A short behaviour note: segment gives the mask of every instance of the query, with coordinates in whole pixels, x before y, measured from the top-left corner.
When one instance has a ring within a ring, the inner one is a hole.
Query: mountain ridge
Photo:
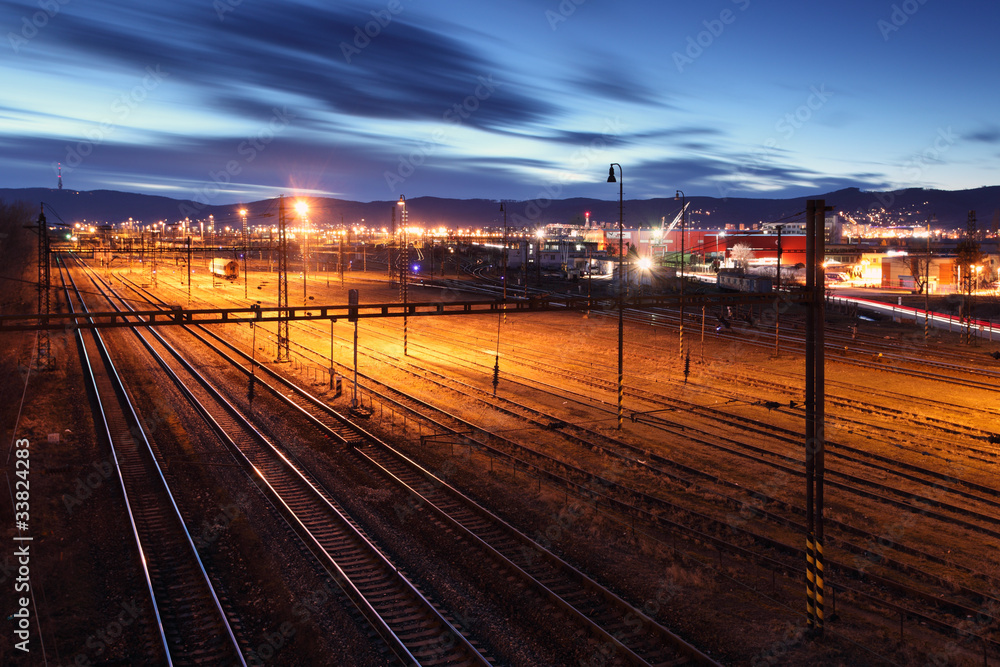
[[[246,207],[251,225],[267,224],[268,219],[276,221],[276,198],[240,204],[208,205],[191,200],[112,190],[77,191],[46,188],[0,188],[0,199],[9,203],[22,200],[32,206],[44,203],[52,221],[103,223],[122,223],[130,217],[145,224],[165,220],[169,223],[188,217],[193,221],[213,216],[217,225],[240,225],[239,208]],[[1000,211],[1000,185],[953,191],[911,188],[889,191],[864,191],[853,187],[809,197],[824,200],[836,210],[856,217],[870,211],[888,212],[881,216],[883,224],[925,225],[931,215],[937,218],[936,227],[964,229],[968,211],[976,210],[980,229],[989,229]],[[806,198],[722,198],[695,196],[686,199],[690,204],[687,222],[691,228],[749,227],[761,221],[795,219],[804,210]],[[589,210],[592,223],[617,224],[619,201],[587,198],[504,201],[508,224],[514,228],[532,228],[552,224],[582,224]],[[499,200],[419,197],[405,200],[409,223],[425,227],[472,228],[503,225]],[[309,197],[311,221],[318,225],[360,224],[363,219],[366,226],[388,227],[394,211],[398,221],[401,208],[395,200],[364,202],[324,197]],[[625,199],[624,216],[626,227],[659,225],[661,218],[673,219],[682,204],[673,198]],[[296,215],[289,206],[289,216]]]

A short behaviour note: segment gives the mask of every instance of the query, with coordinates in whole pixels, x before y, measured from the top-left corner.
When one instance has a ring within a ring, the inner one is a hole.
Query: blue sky
[[[128,190],[224,204],[281,194],[314,193],[363,201],[425,196],[503,199],[586,197],[616,199],[617,188],[605,182],[610,161],[623,164],[627,198],[686,195],[796,197],[852,186],[868,189],[923,187],[958,189],[999,184],[1000,133],[996,2],[883,2],[797,3],[736,0],[691,3],[629,0],[381,0],[373,2],[272,2],[232,0],[106,2],[101,0],[35,0],[1,5],[0,183],[4,187],[54,186],[59,161],[67,188]]]

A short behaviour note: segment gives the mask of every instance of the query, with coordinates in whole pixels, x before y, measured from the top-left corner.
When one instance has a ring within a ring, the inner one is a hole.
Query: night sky
[[[352,3],[231,0],[106,2],[99,0],[39,0],[3,3],[0,13],[4,34],[0,67],[0,187],[55,186],[57,162],[62,162],[65,188],[126,190],[224,204],[284,194],[320,194],[362,201],[432,196],[464,198],[617,197],[617,187],[606,183],[609,162],[622,163],[626,198],[686,195],[798,197],[855,185],[868,190],[918,186],[954,189],[1000,184],[998,3],[928,0],[801,3],[730,0],[694,2],[583,0],[398,0]]]

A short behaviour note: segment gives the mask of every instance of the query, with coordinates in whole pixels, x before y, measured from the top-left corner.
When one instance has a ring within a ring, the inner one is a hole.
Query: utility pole
[[[503,307],[503,323],[506,324],[507,277],[508,264],[507,261],[507,213],[503,203],[501,201],[500,210],[504,216],[503,249],[502,261],[503,269],[503,298],[504,302]]]
[[[247,255],[249,251],[249,246],[247,224],[247,211],[245,208],[241,208],[239,212],[241,216],[241,232],[243,243],[243,262],[244,284],[244,299],[248,298],[248,294]]]
[[[409,262],[407,231],[407,214],[405,196],[401,195],[398,204],[401,208],[401,214],[400,219],[402,244],[401,253],[400,280],[400,295],[404,306],[403,325],[403,347],[404,357],[408,355],[408,284]]]
[[[50,247],[47,222],[44,212],[44,205],[41,205],[37,221],[38,237],[38,280],[37,284],[39,307],[39,314],[48,315],[50,311],[50,296],[51,276],[49,262]],[[51,345],[49,331],[40,328],[37,334],[38,347],[36,365],[41,370],[52,370]],[[38,325],[44,325],[44,321],[40,320]]]
[[[965,246],[966,244],[966,253],[959,252],[958,257],[960,264],[959,272],[965,271],[963,313],[965,324],[963,335],[967,345],[972,343],[973,333],[973,310],[974,286],[977,281],[977,275],[974,269],[979,263],[980,256],[977,229],[976,211],[970,209],[968,213]]]
[[[528,290],[528,244],[522,233],[522,239],[520,243],[522,249],[523,259],[522,265],[523,271],[522,270],[523,278],[523,293],[524,298],[527,298]],[[457,275],[457,268],[456,270],[456,277]]]
[[[288,294],[287,239],[285,206],[283,196],[279,196],[278,254],[278,298],[279,318],[277,326],[277,355],[276,362],[283,363],[290,361],[289,353],[288,306]]]
[[[686,196],[683,191],[677,190],[675,194],[675,202],[679,197],[682,201],[681,224],[680,286],[679,321],[679,356],[684,358],[684,345],[683,341],[684,329],[684,300],[685,278],[684,274],[685,252],[685,236]]]
[[[344,253],[344,239],[343,235],[340,235],[339,244],[338,258],[338,262],[341,285],[343,288],[344,284],[344,263],[343,259]]]
[[[536,284],[539,288],[541,285],[541,254],[543,242],[543,237],[536,235]]]
[[[925,344],[928,340],[929,336],[929,316],[930,312],[929,305],[929,278],[931,259],[930,240],[931,242],[931,221],[928,217],[927,230],[927,254],[925,268],[925,279],[924,283],[925,303],[925,317],[924,338]]]
[[[780,309],[779,304],[780,300],[781,278],[782,239],[782,233],[784,225],[777,225],[777,264],[775,290],[776,294],[775,305],[775,357],[777,358],[780,353],[779,347],[780,335]]]
[[[806,551],[807,625],[822,636],[824,624],[824,553],[823,549],[824,531],[823,527],[825,456],[825,334],[824,330],[825,310],[825,273],[822,265],[825,253],[825,213],[833,208],[825,207],[825,200],[808,200],[806,217],[807,225],[807,254],[806,291],[811,295],[806,322],[806,355],[805,438],[807,529]]]
[[[390,234],[390,240],[387,244],[387,266],[390,283],[394,283],[394,265],[392,248],[396,243],[397,239],[395,217],[396,209],[394,205],[391,210],[391,220],[389,232]]]
[[[304,219],[300,215],[300,221],[303,225],[303,233],[301,247],[303,282],[303,304],[307,305],[308,298],[307,293],[307,273],[308,251],[308,234],[305,225]]]
[[[191,306],[191,278],[192,270],[191,272],[192,264],[192,238],[190,235],[185,238],[187,254],[187,276],[188,298],[188,306]]]
[[[158,288],[157,275],[157,237],[154,226],[154,230],[151,233],[151,257],[150,261],[151,271],[151,281],[154,289]]]
[[[354,371],[352,401],[351,404],[354,409],[359,408],[357,395],[358,381],[358,327],[357,306],[359,302],[359,293],[357,289],[351,289],[348,294],[349,304],[353,308],[349,310],[349,321],[353,321],[354,327],[353,350],[353,359]],[[332,367],[332,351],[331,353],[331,369]]]

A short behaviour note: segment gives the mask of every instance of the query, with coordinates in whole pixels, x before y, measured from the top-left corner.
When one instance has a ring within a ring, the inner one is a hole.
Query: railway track
[[[517,575],[526,594],[537,595],[554,607],[554,611],[571,617],[574,623],[583,626],[609,653],[617,655],[627,664],[716,664],[711,659],[648,616],[485,509],[447,483],[296,385],[263,365],[255,369],[268,379],[256,381],[290,408],[306,416],[328,436],[351,448],[367,447],[355,452],[386,477],[407,490],[413,497],[414,506],[432,511],[450,532],[459,532],[474,548],[482,550],[500,567]],[[206,336],[191,331],[199,340],[246,374],[250,373],[242,364],[252,361],[244,352],[205,327],[198,327]]]
[[[243,648],[237,638],[240,627],[239,620],[228,615],[195,546],[194,541],[179,510],[136,413],[99,332],[77,330],[77,340],[85,373],[91,385],[97,420],[110,445],[149,594],[159,641],[150,661],[176,665],[231,664],[246,665]],[[79,305],[81,314],[85,316],[87,308],[72,278],[60,264],[59,270],[70,312],[77,312],[74,301]]]
[[[943,622],[938,618],[927,616],[915,610],[909,610],[887,603],[889,607],[925,622],[947,632],[959,633],[960,631],[953,625]],[[396,401],[399,406],[403,409],[413,410],[413,414],[420,414],[420,409],[411,406],[405,407],[407,402],[405,399],[401,400],[399,396],[392,398],[385,396],[379,396],[378,400],[384,400],[388,402]],[[953,607],[960,613],[976,613],[974,607],[963,606],[958,604]],[[545,477],[551,480],[551,473],[539,468],[535,472],[541,477]],[[910,592],[919,599],[921,595],[927,596],[919,591],[914,590]],[[498,458],[502,458],[506,455],[501,452],[493,452]],[[928,602],[941,602],[937,599],[931,598],[925,600]],[[626,514],[630,513],[629,508],[623,508]],[[650,515],[651,521],[656,524],[655,518]],[[990,644],[996,646],[992,640],[986,639]],[[797,558],[802,555],[800,552],[794,554]],[[479,447],[488,447],[480,443]],[[582,490],[584,495],[588,493],[586,490]],[[524,462],[522,461],[517,464],[521,466]],[[615,504],[612,500],[609,505]],[[631,509],[635,510],[634,505]],[[524,467],[530,467],[529,464]]]
[[[962,589],[969,602],[957,602],[941,596],[953,586],[949,580],[932,574],[926,570],[891,558],[885,553],[870,557],[867,555],[866,545],[881,544],[880,550],[885,551],[891,549],[927,562],[945,565],[957,571],[964,571],[983,580],[988,578],[983,574],[916,548],[885,540],[885,537],[832,520],[828,524],[853,538],[861,538],[863,543],[859,545],[850,543],[847,539],[833,538],[834,545],[844,548],[849,560],[853,554],[855,561],[858,559],[871,562],[865,562],[866,570],[874,564],[933,583],[938,590],[937,594],[930,594],[923,589],[888,580],[866,571],[833,560],[832,563],[849,574],[876,583],[876,585],[892,588],[918,601],[921,604],[941,605],[960,615],[970,615],[982,604],[995,604],[998,601],[988,594],[966,588]],[[796,534],[801,534],[805,527],[797,523],[791,523],[787,517],[776,516],[761,509],[762,505],[775,506],[793,516],[801,511],[796,507],[759,493],[750,492],[755,500],[753,513],[758,515],[769,515],[774,522],[795,529]],[[941,489],[940,479],[965,484],[965,481],[934,473],[932,470],[917,469],[932,480],[911,479],[933,485],[934,488],[946,491],[956,490]],[[632,455],[627,463],[634,464],[638,460],[653,458],[659,462],[667,461],[671,465],[679,465],[661,457],[657,457],[647,450],[633,448]],[[785,456],[780,457],[784,463],[783,472],[797,476],[801,475],[797,461]],[[414,376],[427,380],[428,374],[433,373],[414,359],[408,360],[408,365],[415,368]],[[728,419],[729,426],[746,429],[749,425],[739,419],[722,413],[709,415],[715,420],[722,414]],[[560,421],[551,415],[539,415],[541,419],[535,420],[535,425],[543,429],[546,425]],[[770,425],[750,419],[749,426],[770,435]],[[494,399],[483,390],[479,399],[494,406],[508,401]],[[953,624],[940,622],[937,618],[926,622],[936,623],[938,628],[951,632],[957,631]],[[442,388],[454,388],[455,380],[441,376],[438,381]],[[897,504],[897,506],[909,507],[909,510],[926,516],[925,508]],[[973,499],[987,504],[994,504],[988,496],[970,496]],[[782,436],[786,441],[797,440],[799,434],[787,432]],[[590,439],[581,442],[585,447],[594,447],[594,434],[591,432]],[[475,389],[467,386],[462,388],[463,394],[474,395]],[[674,435],[690,438],[691,434],[688,429]],[[867,453],[844,446],[845,450],[867,456]],[[995,520],[989,515],[980,515],[980,517],[992,523]],[[884,491],[895,491],[886,485],[876,485]],[[738,506],[746,500],[727,499]],[[615,449],[604,449],[601,451],[615,456]],[[992,489],[982,488],[980,490],[988,495],[994,493]],[[527,408],[519,406],[522,412],[517,416],[523,418]],[[615,448],[623,448],[626,445],[616,440]],[[574,399],[582,402],[587,399],[581,396],[573,396]],[[708,476],[718,482],[726,482],[714,476]],[[797,558],[803,555],[795,549],[794,554]],[[565,390],[557,394],[560,396],[568,396]],[[848,460],[852,459],[850,453],[842,456]],[[863,495],[871,497],[867,492],[855,490]],[[951,522],[951,517],[938,517]],[[892,502],[891,498],[884,498],[883,502]],[[729,482],[730,488],[740,486]],[[548,385],[545,390],[552,391],[554,389]],[[872,465],[871,461],[865,461],[865,465]],[[918,617],[927,619],[917,611]],[[907,475],[898,471],[890,471],[898,474]],[[961,508],[951,508],[961,513]],[[797,467],[788,468],[788,463]],[[692,469],[680,466],[690,472]],[[685,485],[691,482],[681,480]],[[933,505],[933,499],[927,499]]]
[[[322,486],[259,430],[156,331],[150,331],[151,339],[139,333],[147,350],[227,446],[248,475],[259,483],[338,584],[401,663],[407,665],[488,665],[492,662],[387,558]],[[125,312],[111,297],[91,273],[92,284],[121,312]]]

